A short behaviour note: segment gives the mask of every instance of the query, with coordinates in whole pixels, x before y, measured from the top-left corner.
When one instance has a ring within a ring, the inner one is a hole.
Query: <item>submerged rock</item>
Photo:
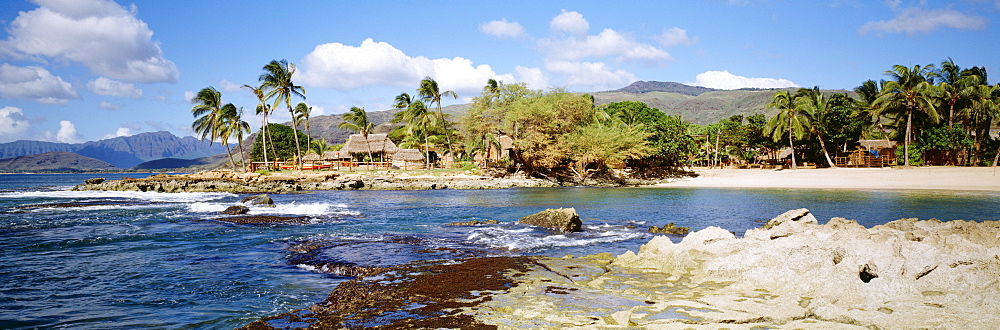
[[[300,216],[298,217],[278,216],[260,215],[252,215],[250,216],[244,216],[220,218],[216,219],[216,220],[233,223],[242,224],[258,224],[281,223],[307,223],[309,218]]]
[[[677,226],[672,222],[661,227],[651,226],[648,230],[648,232],[656,234],[681,235],[685,235],[689,233],[690,229],[689,227],[683,227]]]
[[[275,207],[275,204],[273,200],[269,195],[265,194],[261,194],[259,195],[255,195],[247,197],[241,200],[241,203],[252,206],[255,205],[267,207]]]
[[[475,226],[486,225],[499,224],[498,220],[489,219],[491,220],[486,220],[482,221],[478,220],[474,220],[461,222],[454,222],[446,224],[448,226]]]
[[[523,224],[541,227],[563,232],[574,232],[581,231],[582,227],[582,222],[578,214],[576,213],[575,208],[559,208],[557,209],[547,209],[541,212],[521,218],[519,222]]]

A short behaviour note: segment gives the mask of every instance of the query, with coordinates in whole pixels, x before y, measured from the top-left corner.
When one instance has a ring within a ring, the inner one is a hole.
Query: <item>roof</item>
[[[877,139],[873,140],[860,140],[858,141],[861,146],[870,149],[874,149],[893,148],[897,146],[897,143],[894,141],[888,141],[884,139]]]
[[[514,141],[510,136],[506,135],[501,135],[498,139],[499,144],[500,142],[500,148],[503,150],[510,149],[514,149]]]
[[[304,156],[303,156],[302,160],[305,161],[318,161],[322,158],[319,155],[314,153],[311,153]]]
[[[395,160],[400,160],[412,162],[423,162],[425,159],[423,154],[417,149],[401,149],[391,157]]]
[[[324,151],[322,158],[325,160],[333,160],[346,159],[350,158],[349,154],[345,152],[337,151],[326,151],[325,153]]]
[[[396,153],[399,149],[392,141],[388,139],[387,134],[368,134],[367,140],[362,134],[352,134],[342,149],[342,151],[345,151],[349,153],[368,153],[369,151],[373,153],[383,153],[391,155]]]

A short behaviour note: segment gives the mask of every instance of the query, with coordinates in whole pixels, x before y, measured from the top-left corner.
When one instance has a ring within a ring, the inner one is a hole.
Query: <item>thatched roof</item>
[[[898,144],[894,141],[887,141],[883,139],[876,139],[874,140],[859,140],[859,144],[863,147],[869,149],[876,149],[895,148]]]
[[[387,134],[368,134],[367,141],[362,134],[352,134],[342,149],[342,151],[345,151],[349,153],[366,153],[370,151],[373,153],[382,153],[390,155],[395,154],[399,149],[392,141],[387,138]]]
[[[424,154],[417,149],[401,149],[391,157],[394,160],[400,160],[410,162],[421,162],[425,161]]]
[[[303,156],[302,160],[305,161],[317,161],[321,160],[321,157],[319,155],[314,153],[310,153],[305,156]]]
[[[503,150],[510,149],[514,149],[514,141],[510,136],[506,135],[501,135],[498,139],[499,144],[500,142],[500,148]]]
[[[349,153],[345,152],[337,151],[327,151],[323,153],[322,158],[324,160],[334,160],[349,159],[350,157]]]

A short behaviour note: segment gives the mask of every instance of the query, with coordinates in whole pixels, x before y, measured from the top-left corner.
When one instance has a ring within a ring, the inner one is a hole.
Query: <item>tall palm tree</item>
[[[229,141],[231,137],[239,132],[242,128],[239,123],[243,121],[239,118],[240,112],[231,102],[221,107],[220,111],[217,135],[223,145],[226,149],[232,166],[234,171],[238,171],[229,145]]]
[[[201,135],[200,137],[203,141],[207,136],[212,141],[217,135],[217,131],[219,126],[222,103],[221,98],[221,92],[210,86],[200,90],[192,100],[193,106],[191,110],[193,115],[196,119],[192,125],[192,129],[197,133]]]
[[[303,102],[299,102],[296,106],[294,110],[293,124],[295,125],[295,129],[297,129],[298,125],[304,123],[305,130],[307,139],[307,148],[311,143],[311,138],[309,134],[310,130],[309,119],[311,115],[312,107],[308,106]]]
[[[374,161],[370,143],[368,141],[368,136],[374,129],[374,124],[370,122],[364,108],[352,107],[348,113],[345,113],[342,117],[344,121],[337,128],[355,131],[362,135],[365,139],[366,146],[368,147],[368,151],[369,161]]]
[[[906,118],[906,128],[904,134],[904,166],[910,166],[909,148],[913,133],[912,124],[914,112],[925,115],[933,123],[938,122],[939,117],[935,107],[934,97],[935,89],[932,83],[932,79],[928,79],[928,73],[933,69],[933,65],[922,66],[916,65],[912,68],[896,64],[892,69],[884,72],[893,79],[886,82],[881,93],[873,104],[879,115],[889,113],[898,114]]]
[[[267,119],[273,110],[273,107],[267,104],[263,86],[259,87],[256,87],[245,84],[241,87],[248,89],[258,100],[258,104],[255,108],[256,114],[262,116],[262,124],[260,134],[263,139],[263,153],[265,164],[269,164],[268,153],[269,134],[267,129],[268,125],[268,121]],[[275,151],[272,144],[271,150],[273,154]]]
[[[246,159],[247,155],[243,145],[244,134],[249,134],[251,130],[250,125],[242,119],[243,112],[243,108],[236,109],[235,105],[230,108],[231,104],[227,104],[223,109],[224,117],[223,117],[225,129],[229,135],[235,134],[240,150],[241,161],[243,162],[244,168],[246,168]]]
[[[305,89],[301,86],[295,85],[291,79],[296,71],[295,65],[284,59],[280,61],[273,60],[263,67],[264,72],[259,76],[259,80],[262,84],[261,88],[266,90],[265,99],[274,99],[273,108],[277,108],[280,103],[284,102],[290,114],[294,119],[295,114],[291,105],[291,98],[294,96],[305,100]],[[301,147],[297,138],[295,138],[296,146],[296,158],[297,169],[301,169]]]
[[[983,85],[975,85],[973,97],[969,111],[969,128],[975,135],[972,159],[973,164],[979,164],[979,156],[989,137],[989,132],[995,119],[1000,118],[1000,84],[994,85]]]
[[[830,105],[829,98],[820,91],[818,85],[811,89],[802,88],[797,92],[796,105],[804,113],[810,118],[807,128],[808,133],[815,135],[818,139],[826,160],[831,168],[836,168],[835,164],[832,160],[826,147],[823,137],[827,122],[827,113]]]
[[[779,110],[778,114],[771,118],[765,126],[765,130],[769,132],[775,142],[779,141],[786,131],[787,133],[789,145],[791,149],[792,169],[797,169],[797,163],[795,155],[794,142],[795,139],[802,139],[808,131],[809,123],[809,118],[803,113],[799,109],[796,105],[795,96],[786,91],[778,91],[772,97],[766,108]]]
[[[441,91],[436,81],[430,77],[426,77],[421,82],[418,90],[421,100],[428,103],[433,106],[436,102],[440,120],[446,133],[448,152],[454,157],[452,150],[452,142],[450,136],[450,131],[448,127],[448,123],[444,116],[441,104],[442,98],[445,96],[450,96],[455,99],[457,99],[457,94],[453,91]]]
[[[414,131],[419,130],[424,139],[425,155],[425,164],[427,169],[430,169],[430,159],[429,150],[430,144],[429,139],[430,133],[428,130],[428,124],[433,123],[434,118],[423,102],[419,100],[411,102],[403,113],[403,120],[408,122],[407,129],[411,136],[414,135]]]

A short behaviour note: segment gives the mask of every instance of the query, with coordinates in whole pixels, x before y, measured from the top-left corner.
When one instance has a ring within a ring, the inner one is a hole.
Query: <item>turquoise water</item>
[[[58,327],[63,328],[233,328],[263,317],[305,307],[322,300],[343,277],[315,271],[310,265],[323,262],[359,266],[384,266],[416,260],[491,255],[535,255],[558,256],[634,250],[652,237],[644,229],[670,222],[696,230],[715,225],[740,234],[789,209],[807,207],[823,222],[837,215],[871,226],[902,218],[988,220],[1000,220],[1000,193],[953,191],[883,191],[751,189],[555,188],[460,191],[333,191],[272,195],[278,208],[251,208],[252,214],[304,217],[304,223],[280,225],[238,225],[216,220],[225,207],[237,204],[244,195],[209,193],[72,192],[67,189],[96,174],[47,174],[43,175],[0,175],[0,328]],[[585,232],[559,236],[513,223],[521,217],[552,207],[575,207],[585,223]],[[502,225],[478,227],[450,227],[449,222],[488,219],[501,220]],[[305,242],[324,246],[308,255],[288,250]]]

